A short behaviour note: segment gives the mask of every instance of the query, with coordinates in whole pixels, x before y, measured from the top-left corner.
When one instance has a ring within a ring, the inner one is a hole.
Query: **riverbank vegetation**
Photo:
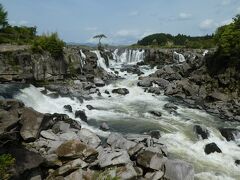
[[[40,35],[37,35],[37,28],[36,26],[32,27],[22,26],[13,26],[9,25],[7,17],[7,12],[0,3],[0,44],[4,44],[25,45],[29,45],[31,46],[34,53],[43,53],[44,51],[48,51],[52,56],[53,58],[57,58],[61,57],[63,52],[63,48],[65,44],[59,37],[57,33],[53,33]]]

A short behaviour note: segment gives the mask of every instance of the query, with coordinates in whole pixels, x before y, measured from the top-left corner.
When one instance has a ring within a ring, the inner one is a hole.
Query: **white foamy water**
[[[191,109],[178,104],[177,115],[171,114],[164,109],[164,105],[169,102],[169,98],[163,95],[157,96],[144,92],[143,88],[137,86],[138,76],[124,72],[120,72],[121,64],[138,62],[138,60],[131,60],[121,59],[121,55],[116,57],[115,61],[110,61],[110,67],[115,68],[124,79],[118,80],[106,86],[99,89],[103,96],[93,95],[93,100],[85,101],[81,104],[77,99],[72,99],[64,97],[53,99],[40,93],[41,89],[31,86],[22,90],[16,97],[24,102],[27,106],[32,107],[36,110],[43,113],[63,113],[67,114],[75,120],[74,113],[65,112],[63,105],[71,105],[74,112],[79,109],[84,109],[89,119],[89,125],[79,119],[75,119],[82,122],[82,126],[91,130],[102,136],[106,136],[111,132],[102,132],[98,127],[103,122],[107,122],[110,127],[110,131],[125,133],[143,133],[152,130],[160,130],[162,135],[162,141],[167,145],[170,155],[184,160],[193,164],[195,169],[195,179],[203,180],[207,179],[216,180],[225,180],[240,179],[240,167],[235,165],[234,161],[240,158],[240,148],[235,141],[228,142],[222,137],[218,130],[219,127],[229,127],[240,128],[239,124],[225,123],[201,110]],[[194,124],[200,124],[208,129],[210,133],[210,138],[203,140],[199,140],[194,133],[193,128]],[[216,143],[222,151],[222,153],[214,153],[206,155],[204,151],[205,145],[212,142]],[[114,88],[127,88],[130,92],[125,96],[111,93]],[[156,71],[156,69],[151,69],[147,66],[142,66],[141,69],[144,73],[144,77]],[[100,55],[96,52],[98,56],[100,66],[104,69],[108,70]],[[148,112],[153,110],[162,112],[162,117],[156,117]],[[91,105],[96,109],[92,110],[88,110],[85,105]],[[106,90],[109,91],[110,95],[104,93]],[[117,57],[122,60],[117,62]]]

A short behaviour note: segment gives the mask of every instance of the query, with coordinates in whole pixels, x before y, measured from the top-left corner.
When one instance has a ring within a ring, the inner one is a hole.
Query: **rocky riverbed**
[[[240,140],[238,85],[234,73],[229,74],[231,81],[222,86],[222,82],[228,79],[227,72],[235,72],[232,68],[224,74],[213,77],[208,71],[206,64],[206,50],[145,50],[129,49],[101,52],[91,49],[80,49],[76,47],[65,48],[65,55],[62,62],[66,62],[64,74],[65,79],[58,78],[48,79],[48,83],[42,83],[46,74],[51,74],[47,77],[56,77],[49,68],[39,76],[32,75],[30,79],[19,79],[20,73],[11,74],[6,70],[13,68],[10,62],[3,72],[11,76],[8,80],[2,74],[5,84],[1,84],[0,94],[1,100],[0,106],[1,132],[1,153],[11,153],[16,159],[16,166],[12,168],[12,173],[16,179],[104,179],[117,177],[123,179],[239,179],[239,173],[239,138]],[[26,51],[26,47],[17,53],[10,53],[10,57],[17,62],[20,69],[23,65],[17,56]],[[42,67],[38,58],[29,67],[31,73],[36,71],[30,67]],[[28,84],[18,84],[24,81],[37,82],[38,87]],[[23,153],[27,158],[22,158]]]

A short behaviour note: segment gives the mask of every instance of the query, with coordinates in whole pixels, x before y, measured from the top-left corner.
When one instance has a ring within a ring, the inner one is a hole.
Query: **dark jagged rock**
[[[64,109],[68,111],[68,112],[72,112],[72,108],[71,105],[64,105]]]
[[[240,130],[232,128],[220,128],[219,130],[222,136],[226,138],[227,141],[236,140],[236,138],[240,138]]]
[[[105,90],[104,92],[105,94],[109,94],[111,93],[107,90]]]
[[[209,131],[208,130],[204,128],[199,125],[194,125],[193,130],[194,128],[195,133],[203,139],[207,139],[209,136]]]
[[[240,160],[235,160],[235,163],[238,167],[240,164]]]
[[[158,111],[149,111],[149,113],[155,116],[160,117],[162,116],[162,113]]]
[[[153,138],[159,139],[161,136],[161,134],[159,130],[153,130],[148,133],[148,134]]]
[[[129,90],[125,88],[117,88],[119,89],[114,89],[113,88],[112,93],[120,94],[121,95],[125,95],[129,94]]]
[[[86,107],[90,110],[96,109],[91,105],[86,105]]]
[[[85,112],[81,110],[77,110],[75,113],[75,117],[78,118],[79,118],[83,121],[87,122],[88,120],[88,119]]]
[[[207,144],[204,149],[205,153],[207,154],[216,153],[214,152],[221,153],[222,153],[221,149],[215,144],[217,143],[209,143],[211,144]]]

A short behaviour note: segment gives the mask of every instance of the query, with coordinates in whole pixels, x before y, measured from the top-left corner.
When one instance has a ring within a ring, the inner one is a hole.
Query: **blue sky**
[[[38,28],[38,33],[57,31],[62,39],[68,42],[75,42],[79,43],[96,42],[91,37],[102,32],[109,37],[103,43],[116,44],[130,44],[135,42],[145,36],[153,33],[162,32],[174,34],[180,33],[190,35],[200,35],[213,33],[218,26],[229,23],[234,16],[240,12],[240,0],[0,0],[3,5],[9,14],[9,22],[14,25],[23,25],[32,26],[36,25]]]

